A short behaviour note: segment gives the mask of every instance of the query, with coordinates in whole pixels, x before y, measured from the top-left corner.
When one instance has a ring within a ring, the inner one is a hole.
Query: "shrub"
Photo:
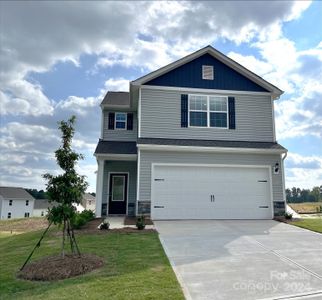
[[[95,215],[93,211],[89,210],[83,210],[85,211],[81,212],[81,216],[82,214],[84,218],[89,221],[94,219],[95,217]]]
[[[79,229],[90,221],[94,219],[95,217],[95,213],[90,210],[84,210],[84,211],[80,213],[76,213],[72,221],[73,227],[73,228],[78,229]]]
[[[136,221],[136,226],[138,230],[143,230],[145,227],[146,226],[145,221],[145,216],[141,215],[143,216],[139,216]]]
[[[288,220],[292,219],[292,215],[293,217],[292,213],[285,212],[284,215],[285,219],[290,219]]]
[[[77,213],[73,219],[72,221],[73,227],[73,228],[78,229],[79,229],[87,223],[89,221],[81,214]]]

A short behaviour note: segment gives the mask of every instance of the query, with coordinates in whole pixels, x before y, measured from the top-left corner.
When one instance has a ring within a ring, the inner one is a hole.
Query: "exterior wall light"
[[[279,174],[279,168],[280,170],[279,166],[279,163],[277,162],[274,167],[274,174]]]

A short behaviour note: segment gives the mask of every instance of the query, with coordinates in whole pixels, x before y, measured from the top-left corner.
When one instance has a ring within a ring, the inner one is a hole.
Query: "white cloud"
[[[206,1],[196,2],[104,2],[96,1],[79,4],[74,2],[29,2],[1,2],[1,43],[0,54],[1,74],[0,83],[2,88],[1,101],[1,113],[19,115],[51,115],[53,111],[52,101],[46,97],[40,86],[27,80],[28,71],[41,72],[48,71],[57,61],[70,61],[78,66],[80,54],[88,53],[101,55],[97,65],[106,66],[120,64],[129,67],[135,67],[151,70],[166,64],[190,51],[195,50],[214,41],[221,36],[236,42],[248,41],[266,27],[299,17],[302,11],[308,7],[310,3],[300,4],[296,2],[257,2],[245,3],[241,1],[235,2],[210,2]]]
[[[50,171],[55,173],[57,169],[52,152],[59,146],[59,133],[57,129],[57,121],[68,118],[72,113],[77,116],[75,148],[87,155],[87,160],[80,163],[80,170],[89,176],[93,191],[96,166],[92,153],[99,136],[100,118],[99,104],[105,91],[87,98],[77,97],[72,95],[56,103],[47,97],[40,85],[28,80],[28,73],[33,72],[45,72],[51,69],[55,63],[62,61],[71,61],[76,67],[80,65],[80,56],[85,53],[98,55],[97,69],[119,65],[144,72],[150,71],[211,43],[222,37],[237,43],[250,41],[254,38],[258,38],[258,43],[252,46],[260,50],[263,59],[259,60],[249,56],[243,57],[235,53],[229,53],[233,58],[244,63],[256,72],[288,91],[295,91],[303,81],[298,75],[299,69],[310,61],[298,62],[299,55],[317,56],[321,47],[298,53],[291,41],[282,38],[281,22],[298,18],[310,3],[276,1],[258,2],[254,1],[245,3],[241,1],[155,2],[104,2],[96,1],[79,4],[75,2],[58,3],[45,1],[29,2],[0,2],[1,33],[0,58],[0,92],[1,114],[15,119],[6,123],[1,130],[1,160],[2,185],[16,183],[42,188],[44,183],[40,174]],[[300,107],[304,117],[310,120],[314,118],[300,100],[291,98],[296,108],[292,110],[278,105],[279,120],[282,122],[280,136],[290,130],[286,126],[292,119]],[[108,78],[103,89],[128,91],[129,83],[126,77]],[[305,96],[309,94],[310,86],[317,90],[314,82],[300,86]],[[303,130],[300,123],[294,132]],[[311,126],[318,126],[318,118],[315,123],[309,122]]]
[[[106,93],[106,91],[129,91],[129,81],[128,79],[120,78],[111,78],[107,80],[104,85],[104,90],[102,90],[102,94]]]
[[[303,156],[292,152],[288,154],[285,164],[286,168],[286,187],[289,188],[295,187],[306,188],[311,188],[315,186],[320,186],[322,177],[322,157],[316,156]]]

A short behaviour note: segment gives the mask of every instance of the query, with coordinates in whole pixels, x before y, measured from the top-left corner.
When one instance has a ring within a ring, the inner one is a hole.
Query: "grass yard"
[[[55,282],[33,282],[16,279],[15,274],[24,261],[39,238],[42,231],[34,231],[15,235],[0,232],[0,263],[1,267],[0,278],[0,300],[9,299],[139,299],[184,299],[183,294],[161,245],[156,232],[138,233],[127,233],[112,232],[105,234],[78,234],[77,239],[82,253],[92,253],[104,258],[105,263],[103,267],[85,275]],[[50,231],[39,249],[35,252],[33,260],[46,256],[59,253],[60,247],[60,237],[56,235],[57,229]]]
[[[322,233],[322,218],[309,218],[305,219],[301,219],[296,221],[292,221],[288,223],[290,224],[317,232]]]
[[[317,209],[319,209],[321,205],[322,207],[322,202],[306,202],[302,203],[288,203],[289,206],[298,213],[317,213]]]

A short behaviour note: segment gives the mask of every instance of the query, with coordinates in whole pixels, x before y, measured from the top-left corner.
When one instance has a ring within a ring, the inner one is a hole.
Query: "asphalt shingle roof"
[[[116,92],[108,91],[103,100],[101,104],[102,105],[112,105],[125,106],[129,106],[130,104],[130,96],[129,92]]]
[[[46,209],[51,208],[55,205],[54,204],[53,202],[49,203],[48,199],[36,199],[34,203],[34,209]]]
[[[95,153],[96,154],[137,154],[137,151],[136,142],[120,141],[104,141],[100,140],[96,148]]]
[[[9,198],[14,199],[30,200],[34,200],[34,197],[31,195],[24,189],[20,187],[0,187],[0,195],[7,199]]]

